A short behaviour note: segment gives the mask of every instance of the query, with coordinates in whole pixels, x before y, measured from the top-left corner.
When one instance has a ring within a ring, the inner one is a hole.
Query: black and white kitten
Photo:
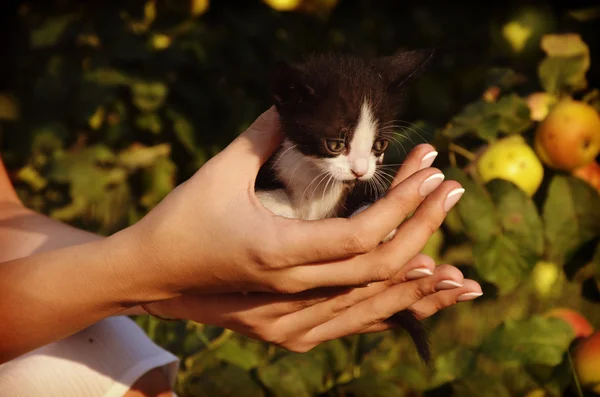
[[[408,82],[421,73],[432,58],[433,51],[419,50],[368,60],[340,55],[312,56],[300,65],[278,64],[272,80],[272,94],[281,120],[284,138],[280,148],[260,170],[256,183],[256,194],[263,205],[274,213],[284,217],[314,220],[332,217],[350,217],[378,199],[378,189],[365,189],[365,185],[382,186],[384,171],[381,167],[385,150],[394,138],[394,127],[401,109]],[[405,310],[388,319],[405,328],[410,333],[423,360],[429,364],[431,357],[424,328],[411,311]],[[393,238],[393,231],[384,241]]]

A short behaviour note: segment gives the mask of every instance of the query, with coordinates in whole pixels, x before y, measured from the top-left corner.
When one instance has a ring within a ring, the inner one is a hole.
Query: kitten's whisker
[[[285,154],[286,154],[291,150],[297,147],[298,145],[296,144],[294,145],[293,145],[287,149],[280,155],[279,155],[274,163],[271,167],[272,170],[276,168],[274,167],[278,164]]]
[[[303,192],[301,197],[301,201],[300,206],[301,208],[305,197],[308,190],[314,182],[322,176],[327,175],[327,171],[323,171],[313,178],[313,179],[307,186]]]

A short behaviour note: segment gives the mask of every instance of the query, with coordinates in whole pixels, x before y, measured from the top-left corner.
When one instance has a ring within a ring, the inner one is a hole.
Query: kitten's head
[[[407,87],[407,83],[422,72],[433,56],[433,51],[420,50],[400,53],[392,56],[366,60],[344,56],[320,56],[311,58],[301,65],[295,66],[280,62],[275,71],[272,87],[274,100],[282,121],[285,136],[291,144],[320,170],[327,172],[339,181],[365,181],[373,177],[378,163],[382,161],[384,152],[390,141],[393,126],[402,106],[402,99]]]

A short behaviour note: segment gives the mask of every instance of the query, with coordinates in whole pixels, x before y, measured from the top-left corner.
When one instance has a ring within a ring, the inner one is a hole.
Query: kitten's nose
[[[368,164],[367,160],[363,159],[359,159],[354,162],[352,169],[351,167],[352,172],[357,178],[363,176],[367,173],[368,169]]]

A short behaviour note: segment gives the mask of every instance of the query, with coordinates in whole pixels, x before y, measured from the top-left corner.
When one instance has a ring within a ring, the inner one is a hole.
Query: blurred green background
[[[216,154],[271,104],[267,85],[271,65],[278,60],[298,61],[308,53],[339,52],[371,57],[390,54],[403,49],[435,48],[439,51],[434,67],[413,86],[404,119],[414,124],[408,130],[407,147],[424,140],[435,142],[441,152],[437,167],[466,166],[449,153],[448,122],[495,87],[510,95],[498,117],[514,120],[510,126],[531,132],[532,125],[523,97],[546,88],[538,77],[538,68],[545,55],[540,46],[541,36],[552,33],[577,33],[588,46],[592,67],[586,70],[587,88],[600,87],[600,9],[571,9],[569,2],[430,3],[389,0],[221,1],[153,0],[112,2],[59,0],[42,2],[6,1],[1,4],[2,55],[0,59],[0,151],[24,204],[60,220],[102,234],[110,234],[138,220],[180,182],[190,177],[207,159]],[[537,390],[537,396],[577,395],[567,350],[575,335],[563,322],[538,315],[561,304],[583,312],[594,326],[600,326],[599,292],[594,280],[593,255],[600,233],[594,224],[579,233],[567,251],[556,254],[513,252],[516,264],[499,262],[497,269],[479,268],[469,221],[459,209],[426,249],[435,258],[459,265],[466,275],[484,283],[485,299],[449,309],[431,319],[436,369],[428,370],[420,363],[408,336],[396,331],[329,342],[305,354],[293,354],[219,329],[191,323],[165,323],[146,317],[136,319],[152,338],[183,359],[177,387],[181,396],[519,396]],[[564,188],[550,182],[548,173],[545,189],[531,200],[515,192],[518,202],[540,220],[542,208],[559,208],[570,192],[576,207],[585,209],[562,221],[599,220],[600,201],[589,188],[562,174]],[[545,239],[541,220],[524,233]],[[477,150],[476,138],[457,133],[469,150]],[[535,264],[542,259],[551,260],[549,274]],[[475,108],[475,118],[485,118],[486,106]],[[473,196],[472,206],[485,201],[485,195]],[[492,135],[512,133],[497,126]],[[549,287],[539,287],[545,277],[553,280]],[[547,210],[542,220],[549,224],[552,216]],[[402,160],[402,150],[390,157]],[[456,170],[456,179],[467,177]]]

